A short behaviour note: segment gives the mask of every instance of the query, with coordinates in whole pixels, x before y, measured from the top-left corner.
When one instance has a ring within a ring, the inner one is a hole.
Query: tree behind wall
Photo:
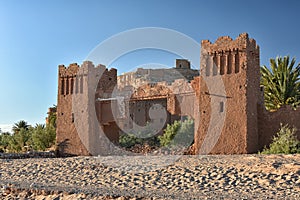
[[[26,121],[22,120],[19,121],[15,123],[14,124],[12,128],[14,134],[18,134],[22,128],[23,129],[28,130],[30,126]]]
[[[288,55],[284,57],[278,57],[275,59],[270,59],[270,69],[265,66],[261,66],[261,72],[262,76],[261,80],[261,84],[264,88],[264,97],[265,105],[266,109],[270,111],[274,111],[278,110],[281,106],[286,105],[290,105],[296,108],[300,103],[300,81],[299,83],[300,75],[300,64],[294,67],[296,61],[294,57],[291,61]]]

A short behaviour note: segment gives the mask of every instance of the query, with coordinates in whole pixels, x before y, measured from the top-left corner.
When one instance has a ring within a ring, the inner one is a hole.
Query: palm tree
[[[15,123],[13,127],[12,128],[12,129],[14,133],[15,134],[19,133],[21,129],[23,129],[28,130],[30,126],[26,121],[22,120],[18,121],[20,122]]]
[[[49,112],[46,114],[48,114],[46,125],[49,126],[49,125],[55,127],[56,127],[57,111],[57,107],[58,106],[54,105],[53,106],[49,108]]]
[[[286,105],[292,105],[295,109],[300,103],[300,64],[294,67],[295,62],[296,62],[294,57],[289,63],[289,56],[282,57],[276,57],[276,59],[270,59],[270,71],[266,66],[262,66],[260,71],[261,71],[262,76],[261,80],[261,84],[264,88],[264,97],[265,105],[266,109],[270,111],[274,111],[278,110],[281,106]]]

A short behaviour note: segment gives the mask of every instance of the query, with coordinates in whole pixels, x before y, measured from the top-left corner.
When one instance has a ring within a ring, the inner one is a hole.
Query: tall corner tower
[[[83,93],[83,89],[84,77],[78,73],[80,66],[74,63],[66,67],[64,65],[60,65],[58,71],[58,88],[57,111],[57,123],[56,138],[56,142],[58,146],[59,153],[62,155],[89,155],[87,150],[82,143],[78,135],[74,122],[74,114],[72,110],[72,98],[74,93]]]
[[[111,110],[111,95],[117,83],[117,70],[113,68],[109,70],[103,65],[99,65],[95,67],[93,63],[89,61],[86,61],[80,66],[76,64],[71,64],[67,67],[60,65],[58,72],[58,91],[57,114],[57,121],[56,140],[59,152],[62,155],[94,155],[103,154],[109,151],[110,140],[114,142],[118,140],[118,128]]]
[[[195,130],[195,152],[198,154],[229,154],[252,153],[258,151],[257,104],[261,102],[260,87],[260,72],[259,49],[254,39],[249,39],[248,34],[243,32],[234,40],[227,36],[218,38],[214,44],[207,40],[203,40],[201,44],[201,72],[199,80],[199,90],[197,94],[199,105],[199,125],[197,130]]]

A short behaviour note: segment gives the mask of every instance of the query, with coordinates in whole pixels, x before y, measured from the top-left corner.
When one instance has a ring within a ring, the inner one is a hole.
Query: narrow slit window
[[[216,54],[215,52],[213,59],[212,67],[213,69],[213,76],[216,76],[218,74],[218,70],[217,59]]]
[[[206,66],[205,70],[206,68],[205,72],[206,70],[206,76],[210,76],[211,64],[210,58],[211,60],[212,58],[208,56],[208,58],[206,58],[206,63],[205,61]]]
[[[224,75],[225,71],[225,66],[224,62],[225,58],[224,52],[222,51],[219,56],[219,63],[220,71],[220,75]]]
[[[239,64],[240,64],[239,61],[239,51],[237,48],[235,58],[235,73],[239,73],[240,69],[238,68],[240,67]]]
[[[64,95],[65,91],[64,93],[65,87],[65,83],[64,85],[65,82],[63,78],[61,81],[61,95]]]
[[[83,76],[81,76],[80,79],[80,93],[83,93]]]
[[[71,88],[70,93],[73,94],[74,86],[74,80],[75,79],[71,78]]]
[[[227,57],[227,74],[231,74],[232,72],[232,55],[230,50]]]
[[[75,92],[77,95],[78,91],[78,82],[79,80],[78,79],[80,78],[76,77],[75,78]]]
[[[69,78],[67,78],[66,81],[66,95],[70,94],[69,93]]]

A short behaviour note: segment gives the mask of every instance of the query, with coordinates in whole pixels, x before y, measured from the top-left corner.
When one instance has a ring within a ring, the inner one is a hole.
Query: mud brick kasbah
[[[194,119],[195,123],[194,141],[193,148],[195,154],[237,154],[256,153],[271,142],[274,135],[280,127],[280,123],[288,124],[297,128],[297,135],[300,140],[300,109],[294,110],[287,105],[274,112],[267,112],[264,106],[263,89],[260,85],[260,50],[254,39],[249,38],[247,33],[242,33],[234,40],[228,36],[219,37],[213,44],[208,40],[201,41],[201,54],[200,71],[191,68],[189,60],[177,59],[175,68],[165,69],[147,69],[139,68],[134,72],[130,72],[117,76],[117,70],[113,68],[109,70],[103,65],[94,66],[90,61],[86,61],[80,66],[76,64],[71,64],[67,67],[59,65],[58,80],[57,125],[57,142],[60,155],[92,155],[83,143],[78,134],[74,122],[76,120],[72,108],[73,95],[83,93],[87,89],[89,82],[88,73],[99,77],[94,97],[101,100],[95,102],[95,111],[99,126],[104,131],[106,138],[113,142],[118,142],[120,127],[124,130],[133,128],[134,124],[144,126],[149,119],[149,112],[157,103],[167,110],[167,117],[164,126],[184,117],[190,117]],[[206,135],[214,121],[219,119],[214,117],[216,110],[224,116],[222,126],[217,141],[212,149],[207,152],[203,144]],[[126,109],[130,113],[120,114],[115,118],[112,109],[113,101],[112,94],[116,88],[123,95]],[[218,94],[219,85],[209,83],[217,83],[220,79],[224,87],[224,91]],[[80,68],[87,72],[79,74]]]

